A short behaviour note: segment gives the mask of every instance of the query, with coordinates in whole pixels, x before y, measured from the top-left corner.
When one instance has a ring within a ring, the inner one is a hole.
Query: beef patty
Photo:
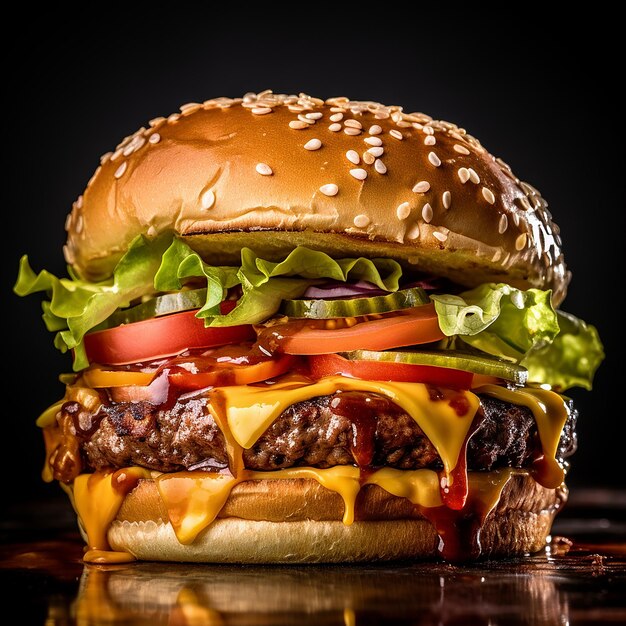
[[[385,397],[369,393],[345,392],[315,398],[294,404],[282,413],[252,447],[243,452],[245,467],[254,470],[272,470],[297,466],[329,467],[352,464],[375,467],[386,466],[403,469],[442,468],[441,460],[436,450],[415,421],[397,405]],[[62,432],[68,433],[52,461],[55,478],[68,482],[81,472],[137,465],[162,472],[223,468],[228,462],[224,437],[210,413],[208,394],[180,400],[167,409],[145,402],[105,403],[95,415],[76,402],[65,402],[57,418]],[[468,468],[472,470],[490,470],[500,467],[526,467],[541,450],[535,419],[529,409],[479,394],[480,404],[467,450]],[[575,422],[577,414],[570,401],[568,418],[559,444],[558,457],[564,459],[576,450]],[[344,411],[348,399],[350,412]]]

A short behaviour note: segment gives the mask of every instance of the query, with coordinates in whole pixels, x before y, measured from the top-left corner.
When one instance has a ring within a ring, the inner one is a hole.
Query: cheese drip
[[[338,376],[330,376],[312,384],[308,379],[290,378],[270,386],[235,386],[216,389],[213,393],[220,398],[230,433],[242,448],[250,449],[277,417],[292,405],[315,397],[330,395],[338,391],[369,392],[385,396],[406,411],[417,423],[438,452],[443,464],[448,484],[452,484],[451,472],[457,464],[471,425],[480,403],[479,398],[469,391],[441,389],[442,398],[432,398],[427,384],[415,383],[368,381]],[[458,406],[463,406],[463,411],[459,411]]]
[[[558,488],[563,482],[565,473],[563,468],[556,459],[558,446],[564,426],[569,416],[569,412],[563,398],[552,391],[532,388],[524,388],[513,391],[496,385],[489,384],[478,388],[478,392],[512,404],[525,406],[531,410],[536,422],[543,453],[543,457],[533,463],[533,475],[539,484],[548,488]]]

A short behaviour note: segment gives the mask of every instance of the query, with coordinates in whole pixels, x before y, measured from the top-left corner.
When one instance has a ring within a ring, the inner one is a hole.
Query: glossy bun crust
[[[338,257],[360,255],[396,258],[406,266],[441,275],[469,287],[488,281],[504,281],[519,287],[552,288],[556,305],[565,297],[569,277],[562,254],[558,227],[553,223],[545,201],[533,187],[518,180],[507,165],[487,152],[475,138],[456,126],[419,113],[405,114],[400,107],[336,98],[324,101],[304,95],[286,96],[265,92],[236,99],[223,98],[182,106],[181,112],[152,121],[103,157],[100,165],[67,219],[66,259],[80,276],[94,280],[108,276],[132,239],[141,233],[150,237],[171,229],[213,264],[237,264],[242,246],[249,246],[267,258],[279,258],[298,245],[307,245]]]
[[[349,562],[437,557],[438,536],[434,527],[407,499],[396,497],[374,485],[366,486],[359,495],[356,505],[356,522],[349,526],[342,524],[343,501],[337,493],[327,490],[311,479],[294,479],[277,481],[248,481],[236,486],[216,520],[190,544],[184,545],[177,540],[153,481],[143,480],[126,498],[107,535],[112,549],[127,551],[141,560],[238,563],[325,562]],[[487,517],[480,533],[481,556],[512,556],[536,552],[544,547],[555,514],[566,498],[566,491],[543,488],[526,474],[517,474],[508,481],[494,510]]]

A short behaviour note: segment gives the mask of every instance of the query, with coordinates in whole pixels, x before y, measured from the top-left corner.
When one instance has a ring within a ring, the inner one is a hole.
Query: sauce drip
[[[346,392],[337,395],[331,402],[331,408],[339,414],[349,419],[352,427],[351,452],[358,467],[369,467],[374,460],[377,423],[376,417],[379,413],[380,404],[375,397],[355,392]]]

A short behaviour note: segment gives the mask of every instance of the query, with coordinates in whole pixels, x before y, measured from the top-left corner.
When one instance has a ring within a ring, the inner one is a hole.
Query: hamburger
[[[563,392],[574,385],[589,388],[604,351],[594,327],[559,309],[569,282],[558,229],[542,196],[460,127],[394,106],[339,98],[325,99],[268,92],[188,104],[167,118],[156,118],[106,154],[66,220],[68,277],[34,272],[23,256],[15,289],[20,296],[43,291],[43,318],[59,349],[71,352],[73,371],[62,375],[66,395],[39,416],[46,449],[43,479],[58,482],[71,498],[86,545],[85,561],[108,562],[133,559],[214,562],[340,562],[439,557],[452,561],[530,553],[544,547],[554,516],[568,498],[564,479],[575,444],[576,409]]]

